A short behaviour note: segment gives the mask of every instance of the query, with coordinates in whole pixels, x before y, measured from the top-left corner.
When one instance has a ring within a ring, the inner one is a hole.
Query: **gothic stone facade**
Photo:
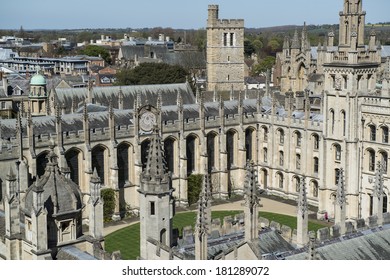
[[[373,201],[373,179],[376,161],[388,162],[389,146],[389,71],[382,72],[382,88],[376,88],[377,76],[382,71],[380,49],[371,37],[369,48],[360,45],[357,32],[353,28],[345,29],[349,47],[343,45],[338,48],[320,48],[318,53],[323,73],[323,94],[319,96],[320,103],[314,111],[313,97],[310,92],[300,93],[265,94],[258,91],[247,91],[231,95],[229,100],[223,100],[216,91],[212,102],[199,96],[196,100],[187,84],[170,85],[64,89],[49,92],[47,99],[47,116],[31,117],[31,112],[21,110],[19,120],[1,120],[1,181],[5,182],[5,175],[11,165],[19,162],[19,176],[24,185],[22,192],[43,172],[46,157],[52,145],[59,156],[59,167],[70,167],[72,180],[80,186],[86,204],[90,193],[89,184],[93,169],[96,169],[104,187],[113,189],[117,192],[116,217],[128,207],[138,212],[140,175],[146,164],[146,152],[150,139],[150,129],[156,124],[160,129],[166,152],[167,167],[172,174],[173,195],[180,203],[187,204],[187,179],[190,174],[211,173],[212,196],[225,198],[234,193],[243,193],[244,169],[247,160],[253,160],[257,169],[260,187],[272,194],[291,199],[297,199],[301,176],[305,175],[308,192],[308,203],[319,208],[319,217],[324,216],[326,211],[331,219],[335,216],[334,204],[339,170],[343,168],[345,173],[347,208],[347,218],[356,219],[371,216]],[[360,17],[364,12],[352,10],[345,10],[349,17]],[[384,188],[384,210],[388,209],[388,189]],[[278,102],[276,96],[281,96],[285,99]],[[390,175],[386,169],[385,179]],[[89,219],[86,213],[82,218]]]

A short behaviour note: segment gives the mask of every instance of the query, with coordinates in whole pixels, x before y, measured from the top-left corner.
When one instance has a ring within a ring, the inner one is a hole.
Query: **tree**
[[[90,56],[95,56],[95,57],[99,56],[102,57],[109,65],[111,62],[111,57],[108,51],[108,50],[101,46],[93,45],[88,45],[88,46],[84,48],[81,52],[82,54]]]
[[[274,65],[276,60],[275,57],[271,56],[267,56],[267,57],[261,60],[260,63],[254,66],[252,71],[254,75],[259,75],[267,72],[267,70],[271,70]]]
[[[276,51],[280,50],[280,45],[279,41],[275,38],[274,38],[270,40],[267,45],[271,50],[273,52],[278,52]]]
[[[187,178],[188,182],[188,191],[187,195],[188,199],[188,203],[190,206],[198,201],[199,197],[199,195],[201,192],[202,187],[203,175],[199,174],[192,174]]]
[[[245,39],[244,42],[244,50],[245,56],[250,57],[255,51],[255,49],[252,43],[249,39]]]
[[[253,41],[252,44],[254,49],[257,55],[258,53],[258,56],[261,50],[264,46],[262,41],[258,39],[257,39]]]
[[[115,85],[135,85],[158,84],[184,83],[188,74],[188,73],[183,67],[175,65],[171,65],[163,63],[143,63],[133,69],[124,69],[118,72],[116,76],[117,80]]]

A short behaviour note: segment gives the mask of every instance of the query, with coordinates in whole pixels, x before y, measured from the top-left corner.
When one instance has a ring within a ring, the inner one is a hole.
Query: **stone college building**
[[[234,194],[242,195],[247,192],[244,183],[248,170],[247,163],[252,162],[251,171],[257,174],[254,184],[269,194],[297,201],[303,184],[307,190],[305,199],[309,205],[318,207],[317,216],[340,220],[336,210],[338,206],[337,191],[341,179],[345,189],[345,219],[356,221],[387,212],[389,207],[389,190],[386,183],[389,178],[390,76],[389,48],[378,43],[373,29],[365,46],[365,15],[361,0],[345,0],[340,15],[339,46],[334,46],[334,32],[330,32],[327,42],[316,47],[310,45],[305,27],[300,36],[296,33],[292,39],[286,37],[282,53],[278,54],[274,74],[275,82],[281,90],[247,90],[244,84],[244,20],[220,20],[218,6],[209,5],[207,25],[207,91],[193,92],[189,84],[72,88],[49,88],[47,78],[38,73],[31,78],[28,96],[17,98],[14,104],[18,109],[17,118],[0,120],[0,258],[16,258],[9,248],[9,244],[23,248],[18,258],[55,258],[59,247],[74,241],[81,248],[91,248],[101,240],[98,188],[112,188],[116,194],[116,206],[113,218],[120,219],[127,210],[144,215],[146,204],[159,212],[158,201],[146,201],[140,197],[155,191],[164,193],[163,199],[169,202],[168,193],[182,206],[188,205],[188,175],[203,174],[209,178],[209,197],[225,199]],[[150,159],[147,147],[162,147],[167,169],[170,175],[170,186],[160,163]],[[98,226],[87,235],[82,237],[81,226],[84,222]],[[0,96],[13,103],[4,86],[9,84],[4,74]],[[169,239],[168,223],[154,238],[162,240]],[[385,183],[379,192],[374,190],[377,174],[383,177]],[[157,191],[157,181],[163,181],[162,189]],[[141,246],[146,257],[148,243]],[[166,223],[172,217],[168,212]],[[40,236],[46,236],[43,242]]]

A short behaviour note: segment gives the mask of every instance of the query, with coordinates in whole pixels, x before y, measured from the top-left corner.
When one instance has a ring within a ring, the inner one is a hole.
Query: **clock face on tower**
[[[156,123],[156,117],[153,113],[148,111],[148,112],[143,113],[140,117],[139,123],[141,130],[145,131],[143,132],[148,132],[152,131],[153,128]]]

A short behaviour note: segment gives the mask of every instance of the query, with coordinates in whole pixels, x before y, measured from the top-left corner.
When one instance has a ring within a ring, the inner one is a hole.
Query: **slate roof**
[[[259,233],[259,238],[255,240],[248,243],[251,248],[258,257],[265,255],[276,254],[284,252],[288,252],[294,250],[293,246],[285,240],[284,240],[280,234],[273,230],[269,229],[264,229]],[[243,230],[238,232],[214,238],[209,237],[208,242],[208,259],[220,258],[221,253],[227,254],[233,251],[235,247],[239,247],[246,243],[244,240],[244,234]],[[192,239],[190,242],[185,245],[179,245],[177,248],[179,252],[187,256],[191,259],[195,257],[194,244]]]
[[[161,93],[161,101],[163,106],[172,105],[177,104],[177,97],[180,93],[184,104],[195,104],[195,98],[190,86],[187,82],[182,84],[149,85],[127,86],[95,87],[92,88],[92,92],[95,103],[108,106],[110,98],[114,108],[118,108],[119,91],[122,91],[123,95],[123,109],[132,109],[134,105],[134,102],[138,95],[140,96],[141,104],[145,104],[149,103],[150,105],[157,106],[158,93]],[[88,97],[88,88],[57,88],[55,90],[59,103],[66,107],[66,112],[69,113],[72,106],[72,99],[74,99],[75,104],[82,105]]]
[[[58,252],[56,258],[58,260],[97,260],[96,258],[89,254],[84,251],[82,251],[74,246],[65,246],[67,247],[62,247]]]
[[[316,258],[322,260],[390,260],[390,226],[389,224],[379,228],[369,229],[358,233],[354,233],[334,240],[331,240],[326,243],[316,245]],[[288,260],[302,260],[307,258],[307,252],[305,251],[297,254],[293,254],[285,257]]]

